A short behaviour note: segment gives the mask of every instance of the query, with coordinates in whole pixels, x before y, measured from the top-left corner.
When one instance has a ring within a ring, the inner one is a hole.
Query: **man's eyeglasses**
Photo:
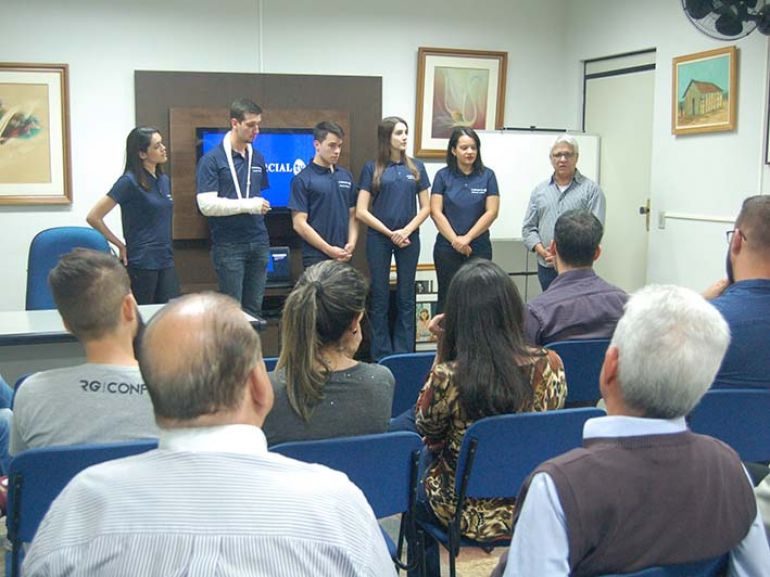
[[[742,241],[748,241],[748,239],[744,233],[739,229],[736,229],[738,228],[727,231],[726,230],[726,234],[727,244],[731,244],[733,236],[735,232],[738,232],[739,236],[744,240]]]
[[[561,152],[557,153],[552,153],[551,156],[554,160],[555,159],[563,158],[567,160],[571,159],[575,156],[575,152]]]

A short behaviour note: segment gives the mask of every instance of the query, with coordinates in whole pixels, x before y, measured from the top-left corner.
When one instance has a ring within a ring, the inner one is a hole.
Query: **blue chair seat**
[[[694,432],[715,437],[729,445],[738,453],[743,461],[767,463],[770,459],[770,394],[770,389],[735,389],[708,390],[688,417],[689,426]]]
[[[390,355],[379,360],[378,363],[389,368],[395,378],[395,387],[391,413],[391,417],[396,417],[414,406],[433,364],[435,357],[435,351],[428,352],[404,353]]]
[[[566,402],[567,406],[594,404],[600,399],[599,378],[606,351],[609,345],[609,339],[583,339],[554,342],[545,346],[554,351],[559,355],[563,362],[568,389]]]
[[[417,462],[422,440],[419,435],[409,432],[394,432],[360,436],[285,443],[270,447],[271,451],[305,462],[321,464],[344,473],[361,490],[378,519],[402,514],[401,526],[398,543],[394,542],[385,530],[380,527],[387,546],[397,568],[412,568],[417,562],[415,556],[417,549],[414,537],[415,532],[412,511],[416,497],[417,477]],[[406,563],[401,562],[403,539],[408,543],[409,556],[414,560]]]
[[[455,481],[455,493],[457,497],[455,517],[448,527],[418,519],[419,528],[441,543],[449,552],[450,577],[456,576],[455,559],[461,546],[471,546],[487,549],[510,545],[510,536],[501,537],[498,541],[480,542],[463,538],[459,530],[463,505],[466,497],[483,498],[515,498],[524,480],[540,463],[582,445],[583,426],[586,420],[605,415],[603,411],[591,408],[576,408],[534,413],[523,413],[500,415],[480,419],[471,425],[464,436],[457,462]]]
[[[634,573],[629,573],[606,575],[600,577],[718,577],[724,575],[728,561],[728,554],[719,557],[696,562],[666,566],[660,566],[648,568]]]
[[[47,282],[48,274],[57,264],[62,256],[77,248],[86,248],[109,253],[110,249],[105,237],[99,232],[94,229],[86,227],[70,227],[51,228],[42,231],[33,238],[30,246],[28,258],[26,302],[26,310],[43,310],[56,308]]]
[[[87,467],[103,462],[145,452],[157,448],[158,440],[147,440],[105,444],[91,444],[37,448],[22,452],[11,460],[9,476],[7,522],[8,538],[12,545],[11,576],[19,576],[20,562],[24,543],[31,542],[39,525],[51,504],[72,478]]]

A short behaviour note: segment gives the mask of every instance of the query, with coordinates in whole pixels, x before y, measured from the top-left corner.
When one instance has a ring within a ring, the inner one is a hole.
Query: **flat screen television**
[[[264,156],[268,174],[269,188],[261,192],[269,202],[273,210],[288,210],[291,181],[294,175],[300,172],[313,157],[315,152],[313,144],[313,128],[263,128],[254,141],[252,146]],[[224,136],[229,130],[225,128],[212,128],[200,127],[196,129],[197,149],[197,160],[214,147],[220,145]]]

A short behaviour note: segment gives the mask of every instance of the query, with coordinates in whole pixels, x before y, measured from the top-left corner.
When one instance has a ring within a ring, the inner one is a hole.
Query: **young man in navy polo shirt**
[[[269,187],[264,156],[251,146],[258,133],[262,119],[260,106],[248,99],[238,99],[231,105],[230,114],[231,129],[225,136],[222,143],[201,158],[197,174],[197,202],[201,213],[208,217],[212,242],[212,258],[221,292],[238,300],[245,311],[254,316],[260,316],[265,288],[269,247],[269,240],[263,214],[270,210],[269,202],[260,195],[260,191]]]
[[[341,150],[344,133],[341,127],[334,122],[322,121],[314,127],[314,140],[315,154],[313,159],[292,181],[289,207],[292,211],[293,228],[303,239],[303,266],[306,268],[320,261],[333,259],[346,262],[350,260],[357,240],[358,230],[355,216],[356,188],[351,173],[345,169],[337,166]]]

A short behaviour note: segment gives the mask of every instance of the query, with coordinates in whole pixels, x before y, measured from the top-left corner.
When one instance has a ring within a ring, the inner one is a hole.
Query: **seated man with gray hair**
[[[770,552],[748,476],[736,452],[718,440],[689,432],[684,418],[697,404],[713,380],[729,342],[728,326],[714,307],[692,290],[670,286],[649,286],[631,296],[605,356],[599,384],[609,415],[589,420],[584,427],[584,446],[541,464],[524,484],[517,500],[519,508],[509,553],[494,572],[509,577],[592,576],[639,571],[647,567],[695,562],[729,554],[729,575],[751,577],[770,576]]]
[[[152,401],[156,420],[161,430],[158,450],[101,464],[82,471],[54,501],[39,529],[25,559],[24,574],[29,577],[79,574],[93,576],[139,575],[143,576],[182,575],[396,576],[378,524],[364,496],[345,475],[322,466],[302,463],[267,451],[267,443],[261,427],[273,403],[273,391],[261,356],[259,339],[233,298],[210,293],[184,296],[167,305],[149,323],[141,345],[140,364]]]

